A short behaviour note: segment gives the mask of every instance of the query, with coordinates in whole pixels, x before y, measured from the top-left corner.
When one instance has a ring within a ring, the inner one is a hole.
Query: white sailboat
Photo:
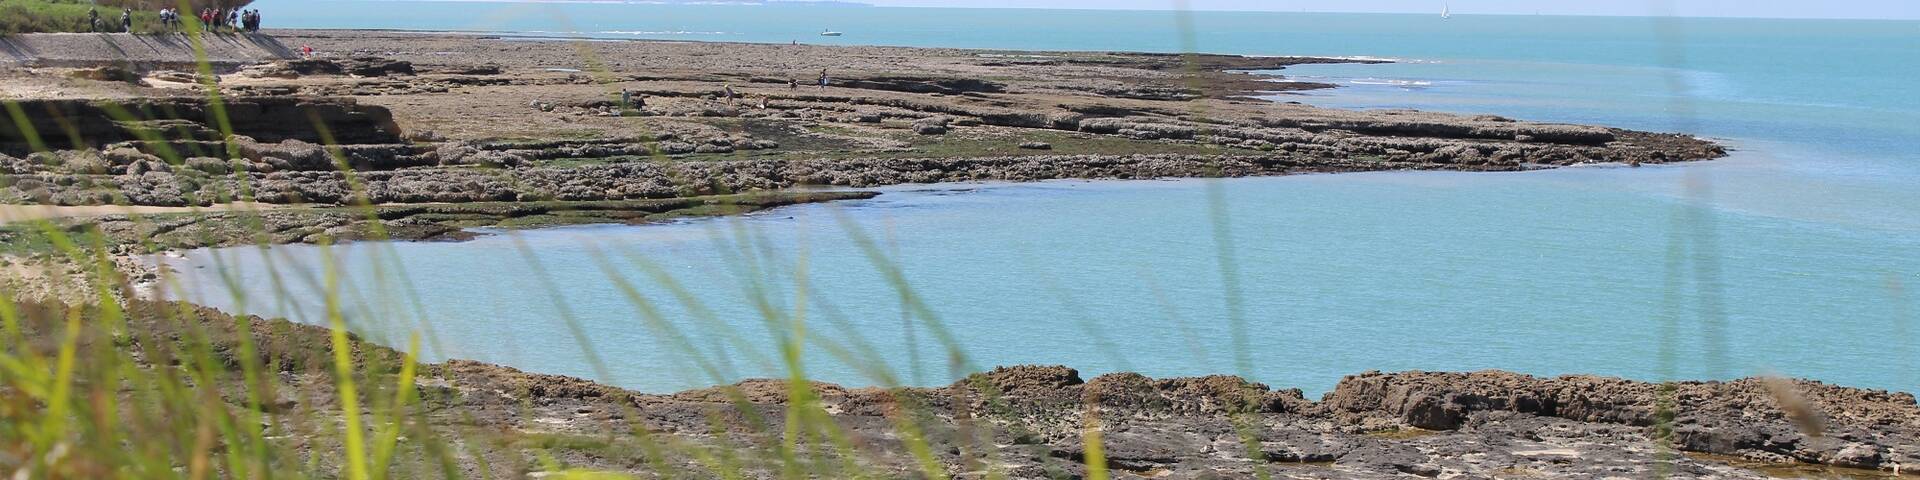
[[[1441,16],[1443,19],[1447,19],[1451,18],[1450,8],[1450,4],[1443,4],[1443,10]]]

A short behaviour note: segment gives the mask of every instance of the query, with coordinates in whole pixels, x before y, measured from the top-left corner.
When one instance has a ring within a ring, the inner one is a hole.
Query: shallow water
[[[1275,384],[1327,389],[1342,375],[1366,370],[1503,368],[1543,374],[1589,372],[1642,378],[1715,376],[1775,372],[1866,386],[1899,387],[1913,343],[1897,341],[1903,320],[1887,285],[1920,270],[1920,242],[1910,236],[1725,212],[1706,212],[1702,227],[1718,238],[1715,289],[1695,288],[1691,264],[1669,262],[1680,203],[1649,196],[1579,186],[1588,182],[1649,180],[1679,174],[1677,167],[1508,174],[1392,173],[1207,181],[1091,182],[956,186],[892,191],[874,200],[790,208],[742,219],[643,227],[603,226],[515,232],[464,243],[363,244],[334,249],[349,271],[347,303],[390,309],[352,312],[357,330],[396,345],[412,327],[404,294],[374,279],[372,257],[399,258],[432,324],[429,358],[474,358],[539,371],[596,377],[578,343],[589,338],[618,385],[662,392],[709,383],[606,277],[605,266],[634,281],[705,355],[737,368],[727,377],[781,375],[774,365],[759,365],[636,265],[635,257],[661,266],[763,358],[778,358],[749,289],[764,288],[773,307],[790,311],[796,303],[796,263],[805,256],[811,338],[851,343],[857,335],[908,384],[949,381],[943,351],[927,328],[904,329],[899,298],[837,219],[850,218],[899,258],[912,286],[947,323],[974,364],[1062,363],[1093,373],[1133,369],[1153,375],[1187,375],[1236,371],[1207,192],[1218,187],[1226,200],[1234,270],[1240,275],[1253,377]],[[276,296],[256,248],[193,252],[182,270],[202,285],[212,271],[235,273],[256,292],[253,309],[317,316],[319,298]],[[1705,290],[1725,305],[1725,360],[1710,360],[1708,330],[1695,313]],[[826,380],[859,384],[886,383],[870,377],[816,347],[809,373]],[[274,266],[318,273],[319,246],[273,247]],[[572,336],[553,300],[557,293],[583,336]],[[1660,370],[1663,345],[1679,351],[1672,373]],[[290,279],[293,292],[313,289]]]
[[[760,308],[790,311],[806,298],[809,375],[848,384],[944,384],[953,374],[934,329],[904,316],[899,294],[848,235],[849,222],[877,239],[963,348],[970,366],[1060,362],[1090,374],[1130,369],[1156,376],[1241,373],[1271,384],[1324,392],[1343,375],[1366,370],[1503,368],[1537,374],[1594,373],[1649,379],[1784,374],[1877,388],[1920,390],[1913,290],[1920,281],[1920,101],[1904,89],[1920,64],[1920,22],[1457,17],[1202,13],[1193,16],[1197,49],[1235,53],[1398,57],[1402,64],[1301,66],[1286,73],[1348,88],[1277,98],[1347,108],[1420,108],[1697,133],[1727,140],[1739,150],[1730,159],[1691,165],[1489,174],[1402,172],[1210,181],[1082,182],[894,187],[875,200],[795,207],[744,218],[645,227],[601,226],[514,232],[465,243],[363,244],[340,248],[355,329],[394,345],[427,318],[429,358],[474,358],[542,372],[571,374],[650,391],[674,390],[751,376],[785,376]],[[1179,25],[1164,14],[1133,12],[1034,12],[855,9],[833,14],[843,42],[1013,48],[1181,50]],[[320,273],[320,247],[195,251],[179,262],[192,299],[236,309],[215,274],[230,273],[251,293],[245,309],[317,321],[321,303],[298,280],[275,286],[268,271]],[[781,9],[576,4],[559,8],[590,30],[740,32],[732,40],[781,41],[814,25]],[[607,275],[607,264],[691,336],[685,344],[651,325]],[[656,263],[738,336],[724,335],[633,259]],[[390,20],[422,29],[472,28],[409,17],[426,4],[402,3]],[[377,275],[369,260],[381,251],[405,268],[409,282],[394,280],[391,261]],[[280,2],[260,4],[286,25],[301,21]],[[1243,320],[1244,350],[1234,347],[1235,317]],[[893,368],[893,378],[863,370],[879,362]],[[843,345],[863,356],[850,362],[834,356]],[[1109,35],[1112,25],[1128,25],[1141,35]],[[589,360],[580,343],[591,343],[604,368]],[[703,374],[694,357],[706,358],[718,378]],[[557,30],[508,22],[503,28]]]

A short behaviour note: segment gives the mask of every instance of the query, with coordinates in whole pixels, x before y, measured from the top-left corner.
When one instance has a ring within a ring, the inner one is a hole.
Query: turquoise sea
[[[394,243],[201,250],[174,261],[189,289],[179,296],[226,308],[319,322],[324,304],[314,292],[330,257],[345,277],[347,315],[356,331],[395,346],[419,330],[431,359],[467,358],[596,379],[648,391],[668,391],[751,377],[785,376],[776,346],[792,329],[791,315],[769,325],[763,313],[805,311],[806,372],[817,379],[855,385],[946,383],[957,373],[942,336],[949,334],[969,367],[1057,362],[1092,374],[1128,370],[1159,376],[1237,373],[1274,385],[1326,391],[1343,375],[1369,370],[1500,368],[1538,374],[1595,373],[1646,379],[1790,375],[1874,388],[1920,391],[1920,116],[1920,22],[1326,14],[935,9],[263,0],[270,27],[512,31],[523,35],[1043,49],[1185,51],[1378,57],[1396,64],[1298,66],[1285,75],[1344,87],[1274,99],[1346,108],[1416,108],[1693,133],[1723,140],[1737,149],[1729,159],[1689,165],[1490,174],[1396,172],[1253,179],[897,186],[873,200],[788,208],[746,217],[638,227],[600,226],[505,232],[464,243]],[[868,257],[876,250],[891,256],[940,326],[903,306],[898,289]],[[608,274],[631,283],[659,314],[640,309]],[[832,39],[813,35],[824,27],[848,33]]]

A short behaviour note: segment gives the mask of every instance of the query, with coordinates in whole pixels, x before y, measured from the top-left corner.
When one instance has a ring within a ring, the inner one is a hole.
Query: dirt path
[[[272,209],[285,206],[250,202],[237,202],[206,207],[122,206],[116,205],[84,206],[32,205],[0,205],[0,225],[22,222],[60,218],[84,217],[121,214],[159,214],[227,211],[248,211]]]

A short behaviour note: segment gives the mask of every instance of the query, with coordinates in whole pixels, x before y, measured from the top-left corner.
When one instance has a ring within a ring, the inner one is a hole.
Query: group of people
[[[257,32],[261,26],[262,17],[258,10],[249,10],[208,8],[201,11],[198,17],[201,26],[207,31],[217,31],[223,28],[233,32]],[[157,12],[162,28],[173,33],[182,30],[184,26],[184,19],[178,9],[164,8]],[[91,32],[103,32],[98,9],[90,9],[88,13]],[[124,9],[121,16],[121,31],[131,33],[133,29],[132,13],[130,9]]]
[[[623,88],[621,90],[620,111],[624,115],[631,111],[642,111],[646,109],[646,96]]]
[[[181,25],[179,15],[174,9],[168,8],[163,8],[158,12],[158,16],[163,28],[168,31],[177,31]]]
[[[245,10],[209,8],[202,10],[200,15],[201,25],[209,31],[218,31],[221,27],[233,32],[257,32],[261,24],[261,13],[257,10]],[[178,16],[176,11],[173,16]]]
[[[99,13],[97,9],[90,9],[88,13],[89,25],[89,31],[97,33],[103,31],[102,25]],[[121,18],[121,32],[132,32],[132,15],[130,9],[124,9]]]
[[[817,80],[817,86],[821,89],[826,89],[830,84],[830,78],[827,69],[822,69]],[[788,82],[789,90],[798,90],[800,83],[795,79],[790,77]]]
[[[244,11],[241,18],[241,25],[245,32],[258,32],[261,26],[261,13],[256,9]]]

